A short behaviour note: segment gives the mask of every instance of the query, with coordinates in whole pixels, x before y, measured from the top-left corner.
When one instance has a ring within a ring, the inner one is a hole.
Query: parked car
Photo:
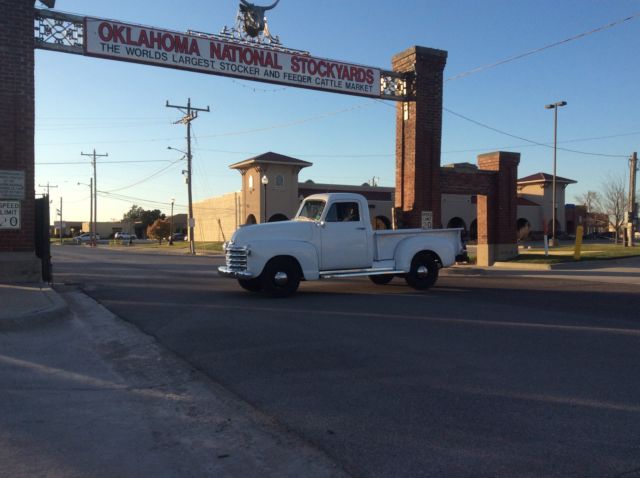
[[[185,234],[183,233],[174,233],[171,237],[166,239],[168,240],[172,239],[174,242],[177,241],[183,241],[187,239]]]
[[[114,239],[123,241],[136,240],[138,239],[136,235],[122,232],[116,232],[114,236]]]
[[[76,244],[80,244],[89,242],[91,239],[91,234],[89,233],[83,233],[73,238],[73,240]],[[100,240],[100,235],[98,234],[94,234],[94,236],[96,240]]]

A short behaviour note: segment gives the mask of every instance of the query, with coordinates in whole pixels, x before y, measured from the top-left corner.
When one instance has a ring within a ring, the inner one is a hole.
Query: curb
[[[548,271],[553,269],[554,264],[519,263],[509,262],[495,262],[492,267],[496,269],[515,270],[527,270]]]
[[[39,292],[44,295],[49,303],[49,305],[10,317],[0,317],[0,331],[11,331],[24,330],[64,319],[70,314],[70,310],[67,304],[56,291],[49,287],[42,287]]]

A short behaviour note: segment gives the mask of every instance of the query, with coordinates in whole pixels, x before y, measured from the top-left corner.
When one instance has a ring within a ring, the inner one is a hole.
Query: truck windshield
[[[315,221],[319,220],[321,216],[326,203],[321,200],[309,200],[304,203],[297,215],[295,219],[298,220],[310,220]]]

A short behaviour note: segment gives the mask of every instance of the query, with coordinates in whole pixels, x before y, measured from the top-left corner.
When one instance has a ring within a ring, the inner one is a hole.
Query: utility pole
[[[97,174],[96,161],[97,157],[108,157],[108,153],[104,154],[97,154],[94,148],[93,153],[87,154],[81,152],[81,155],[84,156],[92,157],[93,175],[93,216],[92,220],[93,222],[92,241],[92,245],[95,246],[96,245],[97,225]]]
[[[63,245],[63,199],[61,195],[60,200],[60,205],[59,214],[60,218],[59,227],[60,227],[59,231],[60,245]]]
[[[190,254],[195,255],[194,231],[195,221],[193,217],[192,186],[192,164],[191,141],[191,122],[198,117],[198,112],[211,112],[208,105],[206,109],[191,107],[191,98],[188,98],[187,106],[171,105],[167,100],[166,107],[171,108],[175,108],[179,110],[185,115],[181,120],[174,122],[174,124],[187,124],[187,174],[188,196],[188,234],[190,245]]]
[[[629,160],[630,164],[630,172],[629,195],[628,220],[627,224],[628,236],[627,246],[634,247],[634,235],[635,233],[634,222],[637,218],[636,201],[635,193],[636,191],[636,175],[638,170],[637,163],[637,152],[634,152]]]
[[[88,184],[78,182],[77,184],[79,185],[89,186],[90,188],[90,207],[89,226],[89,230],[91,241],[92,243],[94,239],[93,216],[93,178],[90,178],[90,183],[87,185]]]
[[[45,188],[46,188],[47,192],[46,193],[47,197],[50,197],[50,188],[58,188],[58,185],[53,186],[49,184],[49,182],[48,181],[46,185],[38,185],[38,187]]]

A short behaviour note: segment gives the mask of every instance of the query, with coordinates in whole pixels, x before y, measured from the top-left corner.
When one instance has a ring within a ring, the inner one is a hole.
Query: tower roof
[[[518,185],[522,184],[545,183],[549,183],[553,182],[553,176],[549,174],[545,173],[539,172],[523,178],[517,180]],[[561,177],[556,175],[556,183],[569,184],[574,184],[578,182],[571,179]]]
[[[291,166],[295,166],[302,168],[312,166],[313,163],[301,160],[295,158],[272,152],[267,152],[252,158],[246,159],[240,162],[229,165],[230,169],[237,169],[241,170],[264,164],[275,164]]]

